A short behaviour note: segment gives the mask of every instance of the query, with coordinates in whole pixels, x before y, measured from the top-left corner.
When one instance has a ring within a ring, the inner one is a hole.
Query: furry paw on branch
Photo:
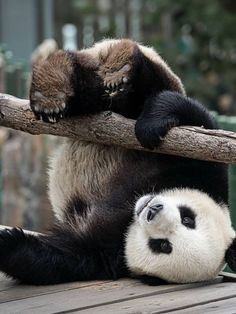
[[[0,126],[2,126],[34,134],[48,134],[78,139],[110,145],[118,145],[128,149],[146,150],[140,145],[135,136],[134,131],[135,121],[123,117],[117,114],[109,112],[105,112],[95,115],[64,119],[55,124],[45,123],[36,119],[30,108],[28,100],[19,99],[9,95],[4,94],[0,94]],[[236,164],[236,133],[222,130],[209,130],[198,127],[186,126],[182,126],[171,129],[158,149],[151,151],[158,153],[176,155],[196,159]]]

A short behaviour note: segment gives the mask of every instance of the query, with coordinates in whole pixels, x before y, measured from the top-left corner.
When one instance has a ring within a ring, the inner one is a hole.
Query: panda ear
[[[236,239],[235,237],[233,241],[227,250],[225,254],[225,260],[228,265],[231,269],[232,271],[236,272]]]

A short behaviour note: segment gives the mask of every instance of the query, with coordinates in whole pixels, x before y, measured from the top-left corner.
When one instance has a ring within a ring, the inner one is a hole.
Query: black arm
[[[163,138],[172,127],[183,125],[202,126],[208,129],[213,129],[217,128],[217,124],[206,108],[201,104],[195,100],[184,96],[175,92],[165,91],[157,95],[149,97],[145,102],[143,111],[137,120],[135,127],[135,132],[138,139],[142,145],[147,148],[152,149],[158,146]]]

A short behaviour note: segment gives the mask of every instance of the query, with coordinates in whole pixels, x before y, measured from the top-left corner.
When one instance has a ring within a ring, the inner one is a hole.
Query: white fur
[[[93,205],[90,200],[97,201],[96,197],[105,197],[106,193],[107,183],[114,174],[117,168],[121,167],[124,149],[114,146],[109,146],[74,140],[67,140],[65,144],[61,146],[50,162],[49,177],[49,197],[55,214],[59,219],[63,219],[63,213],[66,208],[68,203],[72,198],[78,196],[89,205]]]
[[[128,266],[130,270],[137,274],[146,274],[159,277],[168,281],[181,283],[207,280],[215,277],[224,266],[225,262],[224,257],[226,250],[235,236],[235,233],[232,227],[228,211],[226,205],[220,205],[215,202],[206,194],[196,190],[186,189],[172,189],[157,195],[151,195],[140,198],[136,204],[135,212],[145,207],[139,216],[135,213],[134,222],[130,227],[126,239],[126,248],[125,252]],[[166,254],[160,253],[156,254],[152,252],[148,245],[149,238],[159,239],[160,238],[166,238],[172,243],[173,249],[170,254]],[[189,229],[182,225],[178,205],[184,205],[190,207],[196,215],[196,229]],[[147,206],[156,204],[160,203],[165,206],[152,221],[148,222],[146,218],[148,209]]]

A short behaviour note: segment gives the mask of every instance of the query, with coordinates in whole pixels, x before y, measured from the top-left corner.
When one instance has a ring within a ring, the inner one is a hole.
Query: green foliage
[[[80,13],[85,15],[88,14],[92,14],[96,12],[96,8],[92,2],[91,1],[83,0],[73,0],[72,3],[73,7],[79,11]]]
[[[232,0],[191,0],[193,1],[183,0],[174,1],[170,0],[149,0],[145,3],[150,10],[145,19],[145,28],[148,30],[158,23],[159,25],[159,30],[158,34],[154,31],[158,28],[153,29],[153,33],[148,37],[145,36],[161,53],[183,80],[188,94],[203,101],[212,108],[225,113],[231,113],[236,114],[236,93],[235,89],[236,83],[236,42],[235,38],[236,20],[236,1]]]

